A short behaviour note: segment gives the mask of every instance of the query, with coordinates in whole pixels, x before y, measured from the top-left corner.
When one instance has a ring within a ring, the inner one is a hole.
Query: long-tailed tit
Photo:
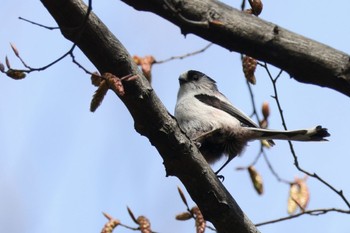
[[[229,100],[224,95],[218,91],[215,81],[206,75],[198,71],[190,70],[179,76],[180,88],[178,92],[177,101],[175,109],[175,116],[181,128],[191,140],[195,141],[198,146],[201,153],[209,163],[213,163],[223,155],[227,155],[228,159],[216,173],[217,174],[238,154],[242,152],[248,141],[266,139],[271,146],[274,145],[273,139],[301,141],[326,141],[325,137],[331,136],[326,129],[319,126],[309,129],[286,131],[269,130],[260,128],[255,122],[242,112],[231,104]]]

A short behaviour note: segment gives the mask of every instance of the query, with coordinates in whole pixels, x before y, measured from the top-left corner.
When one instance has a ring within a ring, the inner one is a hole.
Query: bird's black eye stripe
[[[204,74],[198,71],[193,70],[189,70],[191,71],[188,71],[188,76],[190,80],[194,80],[195,81],[199,80],[203,75],[204,77]]]

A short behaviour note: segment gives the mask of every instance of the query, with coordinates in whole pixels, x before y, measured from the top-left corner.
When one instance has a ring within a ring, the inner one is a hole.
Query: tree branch
[[[97,68],[102,73],[109,72],[119,77],[129,74],[136,74],[140,77],[135,80],[122,82],[126,94],[119,96],[130,112],[135,122],[136,131],[149,138],[150,142],[156,147],[163,159],[167,174],[177,176],[182,182],[193,199],[197,204],[208,221],[212,222],[220,233],[231,232],[250,233],[258,231],[252,223],[246,216],[213,172],[196,147],[183,133],[178,126],[176,121],[167,111],[147,81],[142,75],[124,47],[100,20],[92,12],[84,29],[79,32],[78,38],[74,29],[82,23],[86,14],[87,7],[81,0],[41,0],[44,5],[57,22],[63,35],[77,45]]]
[[[231,51],[235,51],[246,54],[259,60],[265,61],[286,71],[299,82],[314,84],[319,86],[331,88],[350,97],[350,59],[349,55],[327,46],[282,28],[275,24],[267,22],[261,19],[237,10],[216,0],[121,0],[138,10],[153,12],[179,26],[183,34],[192,33],[221,46]]]
[[[325,214],[331,212],[337,212],[341,213],[350,214],[350,212],[349,210],[345,210],[334,208],[325,209],[327,208],[323,209],[318,209],[303,211],[303,212],[292,215],[285,217],[280,218],[273,220],[268,221],[256,224],[256,226],[261,226],[265,225],[279,222],[292,219],[305,215],[317,216]]]

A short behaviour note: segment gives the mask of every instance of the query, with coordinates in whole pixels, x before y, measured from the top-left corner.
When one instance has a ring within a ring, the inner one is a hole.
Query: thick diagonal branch
[[[214,0],[121,0],[138,10],[153,12],[179,26],[183,34],[192,33],[221,46],[231,51],[235,51],[246,54],[260,60],[265,61],[288,72],[292,77],[301,82],[313,84],[325,87],[331,88],[344,94],[350,97],[350,59],[349,55],[327,46],[282,28],[275,24],[267,22],[254,16],[246,14],[222,3]]]
[[[206,219],[212,222],[219,232],[235,232],[246,233],[259,232],[242,211],[234,200],[221,183],[200,154],[197,148],[180,130],[175,120],[167,111],[150,86],[146,79],[141,77],[142,76],[125,48],[97,17],[92,12],[81,33],[76,32],[83,21],[86,11],[86,7],[82,1],[78,0],[41,0],[44,5],[57,22],[64,36],[75,43],[98,69],[101,73],[108,72],[120,77],[130,74],[139,74],[140,78],[135,81],[124,82],[125,95],[119,96],[130,112],[135,122],[135,128],[141,134],[149,138],[150,142],[155,146],[163,158],[167,174],[176,176],[182,181],[192,198],[198,205]]]

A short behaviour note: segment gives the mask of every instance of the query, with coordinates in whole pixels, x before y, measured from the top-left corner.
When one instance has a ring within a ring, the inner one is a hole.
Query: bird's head
[[[213,91],[217,91],[217,88],[215,80],[214,80],[205,74],[201,72],[194,70],[190,70],[180,75],[179,80],[180,85],[179,96],[181,91],[186,93],[190,91],[197,91],[195,92],[202,91],[206,91],[204,92]]]

